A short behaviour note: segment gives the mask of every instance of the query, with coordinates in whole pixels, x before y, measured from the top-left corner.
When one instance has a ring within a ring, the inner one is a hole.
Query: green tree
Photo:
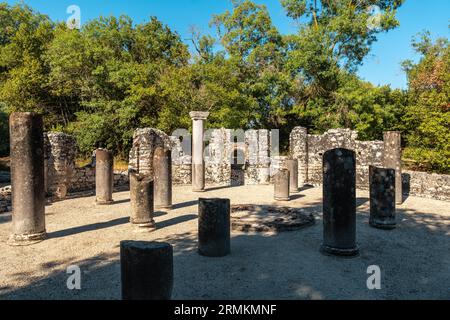
[[[450,42],[443,38],[432,41],[429,33],[424,33],[419,40],[413,40],[413,46],[422,56],[421,60],[416,64],[410,61],[404,62],[404,67],[408,75],[409,85],[409,103],[403,121],[407,135],[407,142],[406,157],[416,162],[416,166],[426,170],[431,170],[446,173],[450,173]]]

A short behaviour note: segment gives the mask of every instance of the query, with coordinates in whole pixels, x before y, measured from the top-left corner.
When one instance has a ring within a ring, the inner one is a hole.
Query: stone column
[[[159,147],[155,150],[153,163],[154,173],[154,200],[155,208],[160,209],[171,209],[172,205],[172,170],[171,151]]]
[[[173,249],[171,245],[167,243],[135,241],[120,241],[120,248],[121,277],[122,295],[122,300],[171,300],[174,279],[173,274]]]
[[[143,231],[143,232],[156,230],[156,225],[153,218],[154,214],[153,189],[153,181],[151,177],[138,174],[134,172],[130,172],[129,176],[130,180],[130,189],[131,211],[130,223],[137,226],[137,231]]]
[[[355,256],[359,254],[359,250],[356,244],[356,156],[354,151],[343,149],[334,149],[326,152],[323,157],[323,235],[324,239],[321,251],[326,254],[342,256]]]
[[[108,205],[113,204],[113,197],[112,199],[114,181],[113,164],[113,154],[107,150],[103,149],[97,149],[96,152],[95,177],[96,191],[96,204],[101,205]]]
[[[287,170],[288,168],[290,178],[289,179],[290,183],[289,188],[291,193],[297,193],[299,188],[298,185],[298,160],[294,159],[295,160],[287,160],[286,162]]]
[[[45,194],[44,171],[44,152],[43,129],[43,121],[41,116],[34,113],[12,113],[9,120],[10,124],[10,147],[12,194],[12,219],[13,231],[8,241],[9,245],[30,245],[44,240],[46,236],[45,219]]]
[[[395,196],[397,204],[403,204],[402,179],[402,164],[401,160],[402,156],[401,141],[401,133],[394,131],[384,132],[384,161],[383,166],[386,168],[390,168],[395,169]]]
[[[290,193],[289,189],[290,181],[290,175],[288,170],[286,169],[279,169],[277,173],[275,174],[274,179],[274,199],[277,201],[289,201],[290,199]]]
[[[200,255],[212,257],[220,257],[228,255],[230,252],[230,199],[205,199],[199,198],[198,239],[198,250]]]
[[[192,151],[192,184],[194,192],[201,192],[205,191],[205,173],[204,150],[204,140],[203,142],[205,122],[210,113],[206,112],[194,111],[189,114],[193,121],[192,138],[192,142],[193,146]]]
[[[378,168],[371,165],[369,169],[370,191],[370,226],[381,229],[393,229],[396,227],[395,204],[395,170],[393,169]]]
[[[292,158],[298,160],[298,184],[302,187],[308,183],[308,137],[307,128],[301,127],[295,127],[291,133],[290,138],[290,151]]]

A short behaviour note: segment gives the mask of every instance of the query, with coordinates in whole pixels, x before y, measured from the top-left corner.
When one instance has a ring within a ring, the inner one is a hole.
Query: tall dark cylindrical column
[[[13,210],[12,217],[13,232],[8,242],[11,245],[29,245],[44,240],[46,236],[45,219],[45,194],[44,171],[44,151],[43,128],[43,121],[41,116],[34,113],[12,113],[9,120],[10,124],[10,152],[12,191],[12,206]]]
[[[198,237],[198,250],[201,255],[212,257],[220,257],[228,255],[230,252],[230,199],[205,199],[199,198]]]
[[[286,169],[281,169],[275,174],[274,179],[274,199],[277,201],[289,201],[290,199],[290,172]]]
[[[156,209],[170,209],[172,206],[172,187],[171,150],[165,150],[159,147],[155,151],[153,163],[154,163],[154,203]]]
[[[287,170],[288,168],[290,178],[289,179],[290,183],[289,188],[291,193],[297,193],[299,188],[298,181],[298,160],[294,159],[295,160],[287,160],[286,162]]]
[[[113,154],[107,150],[103,149],[97,149],[95,154],[96,154],[95,174],[96,192],[96,204],[101,205],[108,205],[113,203],[113,197],[112,199],[114,180],[113,165]]]
[[[171,245],[167,243],[134,241],[121,241],[120,246],[121,280],[122,290],[122,300],[170,300],[173,288],[173,249]]]
[[[334,149],[326,152],[323,157],[323,235],[324,239],[321,251],[326,254],[345,256],[353,256],[358,255],[359,250],[356,244],[356,159],[355,152],[345,149]]]
[[[130,222],[138,227],[138,230],[143,231],[153,231],[157,228],[154,220],[153,185],[153,181],[151,177],[142,175],[132,172],[129,175],[130,179],[130,189],[131,213]]]
[[[377,168],[371,165],[369,170],[370,188],[370,225],[376,228],[385,229],[393,229],[396,227],[395,204],[395,180],[396,178],[394,169]]]

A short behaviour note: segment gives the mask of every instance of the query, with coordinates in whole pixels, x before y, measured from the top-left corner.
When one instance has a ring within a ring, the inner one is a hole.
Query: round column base
[[[284,198],[279,198],[275,197],[274,199],[277,201],[290,201],[290,197]]]
[[[320,252],[325,255],[338,256],[351,258],[359,256],[359,249],[356,245],[354,248],[346,249],[337,248],[324,245],[322,245],[320,249]]]
[[[112,205],[114,204],[114,200],[110,200],[106,201],[104,200],[100,200],[96,199],[95,204],[96,205],[101,206]]]
[[[202,193],[207,191],[204,189],[193,189],[192,192]]]
[[[230,255],[231,251],[229,249],[228,251],[220,250],[220,252],[216,250],[213,250],[216,252],[210,251],[212,252],[205,252],[200,249],[198,249],[198,254],[205,257],[217,258],[224,257],[228,255]]]
[[[166,206],[155,206],[155,210],[162,210],[160,209],[167,210],[171,210],[173,206],[172,205],[168,205]]]
[[[134,226],[134,230],[132,230],[136,233],[148,233],[153,232],[157,230],[156,226],[157,225],[153,222],[149,223],[135,224],[132,223],[133,228]]]
[[[391,221],[386,222],[376,221],[370,221],[369,223],[371,227],[379,229],[388,230],[392,230],[396,228],[396,223],[394,222],[389,222]]]
[[[23,235],[19,235],[15,234],[11,235],[7,242],[8,245],[13,246],[29,246],[43,241],[47,238],[47,234],[44,230],[44,232],[33,234]]]

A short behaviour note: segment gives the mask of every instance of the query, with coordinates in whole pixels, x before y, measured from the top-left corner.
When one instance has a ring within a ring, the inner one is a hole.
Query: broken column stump
[[[395,185],[396,177],[394,169],[378,168],[370,165],[369,171],[370,177],[370,218],[369,222],[372,227],[383,229],[394,229],[396,226],[396,218],[395,213],[396,209],[395,198],[396,198],[395,191]]]
[[[43,129],[43,120],[41,116],[36,113],[12,113],[9,120],[10,128],[10,146],[12,198],[12,219],[13,231],[7,243],[15,246],[30,245],[46,239],[45,216],[44,150]]]
[[[152,231],[156,230],[156,225],[154,219],[153,185],[153,181],[152,177],[138,174],[134,172],[130,172],[129,176],[130,178],[130,190],[131,212],[130,222],[137,227],[136,231]]]
[[[113,166],[114,166],[113,154],[109,151],[104,149],[97,149],[95,155],[96,155],[95,174],[96,196],[96,205],[109,205],[114,203],[112,196],[113,192],[114,178]]]
[[[171,150],[165,150],[159,146],[155,151],[153,163],[154,173],[154,204],[156,209],[171,209],[172,205],[172,171]]]
[[[171,245],[167,243],[135,241],[121,241],[120,246],[121,279],[122,293],[122,300],[170,300],[173,288],[173,249]]]
[[[285,169],[281,169],[275,174],[274,179],[274,199],[277,201],[289,201],[290,199],[290,174],[289,170]]]
[[[298,181],[298,160],[287,160],[286,162],[286,166],[289,172],[289,182],[290,180],[289,188],[291,193],[297,193],[299,188]]]
[[[199,211],[198,224],[198,250],[200,255],[211,257],[221,257],[230,254],[230,231],[230,199],[206,199],[200,198],[198,207]]]
[[[355,152],[345,149],[334,149],[326,152],[323,157],[323,244],[321,248],[322,253],[326,254],[351,257],[359,254],[359,250],[356,244],[356,159]]]

